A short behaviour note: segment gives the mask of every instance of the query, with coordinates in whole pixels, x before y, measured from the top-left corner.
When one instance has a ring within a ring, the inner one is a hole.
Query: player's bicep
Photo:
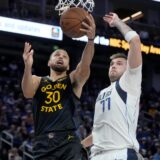
[[[34,96],[38,88],[40,83],[41,77],[35,76],[37,75],[32,75],[33,89],[33,94],[32,92],[33,96]]]
[[[79,85],[83,86],[89,77],[90,73],[90,69],[83,69],[83,67],[81,63],[79,63],[76,68],[73,72],[71,72],[70,76],[72,81],[78,85]]]
[[[132,94],[136,94],[140,92],[141,88],[142,74],[142,65],[141,65],[136,68],[132,69],[128,67],[127,69],[122,76],[119,81],[120,86],[123,90]]]

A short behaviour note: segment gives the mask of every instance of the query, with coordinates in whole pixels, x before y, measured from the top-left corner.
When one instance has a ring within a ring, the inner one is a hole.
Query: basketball
[[[85,35],[85,33],[81,31],[80,32],[80,28],[85,28],[82,26],[82,22],[85,21],[86,23],[88,22],[84,20],[86,20],[86,16],[90,14],[82,8],[77,7],[73,7],[69,9],[62,14],[60,20],[60,25],[65,35],[72,38],[78,38]]]

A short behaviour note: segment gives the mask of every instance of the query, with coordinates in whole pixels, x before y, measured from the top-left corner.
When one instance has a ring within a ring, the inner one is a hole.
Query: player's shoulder
[[[128,64],[126,72],[128,71],[129,73],[134,74],[139,73],[137,72],[142,72],[142,64],[140,64],[140,65],[134,68],[131,68]]]
[[[40,82],[42,78],[42,77],[36,75],[32,75],[32,78],[34,82]]]

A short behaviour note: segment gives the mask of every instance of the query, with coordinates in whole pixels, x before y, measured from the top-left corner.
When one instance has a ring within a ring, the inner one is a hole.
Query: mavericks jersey
[[[56,131],[60,131],[75,130],[76,128],[73,118],[74,114],[74,111],[76,107],[79,103],[79,99],[75,96],[72,90],[72,85],[69,76],[62,78],[55,81],[53,81],[47,77],[42,77],[41,80],[40,84],[33,99],[33,111],[34,121],[35,131],[35,135],[38,135],[50,132]]]
[[[134,69],[129,69],[129,65],[127,69],[124,73],[119,80],[113,83],[107,88],[103,89],[99,94],[96,100],[95,109],[94,122],[92,134],[93,138],[93,146],[91,149],[92,154],[100,151],[107,150],[105,151],[111,150],[115,150],[129,148],[134,148],[138,153],[139,147],[138,142],[136,138],[136,134],[137,124],[139,112],[139,105],[141,90],[141,81],[142,77],[141,73],[142,65]]]

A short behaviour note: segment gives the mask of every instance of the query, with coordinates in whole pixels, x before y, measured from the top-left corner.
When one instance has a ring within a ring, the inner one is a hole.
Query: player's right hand
[[[23,56],[24,63],[26,67],[32,67],[33,63],[33,56],[34,50],[32,48],[31,44],[27,42],[25,42]]]
[[[120,19],[116,13],[110,12],[110,13],[105,15],[103,18],[104,21],[109,24],[110,27],[116,27],[118,22],[120,21]]]
[[[84,20],[82,23],[83,28],[79,29],[83,32],[87,34],[85,35],[89,38],[87,39],[94,39],[95,37],[96,27],[94,19],[92,15],[90,13],[86,18],[86,23]]]

